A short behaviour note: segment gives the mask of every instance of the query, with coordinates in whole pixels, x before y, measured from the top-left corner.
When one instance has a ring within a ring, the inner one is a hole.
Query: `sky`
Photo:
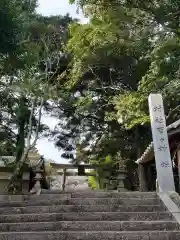
[[[69,2],[69,0],[38,0],[39,6],[37,9],[38,12],[42,14],[47,16],[52,15],[64,15],[68,13],[69,13],[72,17],[80,19],[80,20],[82,23],[86,23],[87,21],[86,17],[85,19],[81,11],[80,11],[78,15],[77,10],[77,6],[75,5],[71,5],[67,2]]]
[[[37,9],[37,12],[43,15],[49,16],[52,15],[66,15],[68,12],[72,17],[77,18],[83,23],[87,23],[87,19],[83,16],[82,12],[77,13],[77,9],[76,5],[70,5],[67,0],[40,0],[38,1],[39,5]],[[61,158],[61,153],[56,147],[55,149],[54,143],[50,141],[46,138],[47,139],[42,139],[38,140],[37,144],[37,148],[40,154],[45,156],[45,158],[54,160],[55,161],[61,163],[67,163],[67,160]],[[42,122],[46,124],[52,129],[54,129],[54,128],[57,123],[57,119],[54,118],[49,116],[43,116],[42,121]]]

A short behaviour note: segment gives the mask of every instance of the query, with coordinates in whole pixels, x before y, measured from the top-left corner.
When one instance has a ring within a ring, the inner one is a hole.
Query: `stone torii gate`
[[[62,186],[63,192],[65,189],[66,181],[66,177],[69,176],[73,176],[75,175],[66,171],[69,169],[77,169],[78,171],[76,174],[76,175],[81,176],[95,176],[95,174],[91,172],[86,172],[87,169],[92,170],[98,169],[103,167],[102,165],[90,164],[81,164],[83,165],[77,164],[73,164],[75,165],[69,164],[62,164],[56,163],[52,162],[54,163],[50,163],[52,168],[57,171],[61,169],[63,169],[62,173],[63,177],[63,182]],[[117,180],[118,182],[118,191],[125,191],[124,184],[125,175],[125,171],[121,169],[119,169],[118,174]],[[104,179],[106,184],[108,183],[108,179]]]

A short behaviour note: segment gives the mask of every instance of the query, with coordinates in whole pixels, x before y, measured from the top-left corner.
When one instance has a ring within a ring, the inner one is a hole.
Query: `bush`
[[[88,180],[89,186],[93,189],[98,189],[98,185],[96,181],[96,177],[94,176],[89,176]]]

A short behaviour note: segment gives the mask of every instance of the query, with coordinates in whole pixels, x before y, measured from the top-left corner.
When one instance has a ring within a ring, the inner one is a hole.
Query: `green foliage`
[[[78,24],[77,23],[70,26],[70,37],[67,48],[72,55],[72,59],[68,71],[66,86],[70,93],[70,97],[68,103],[71,110],[71,118],[64,112],[64,117],[67,121],[66,127],[71,130],[72,135],[75,142],[78,146],[78,152],[82,153],[87,162],[96,159],[96,163],[103,164],[107,156],[111,156],[114,163],[118,152],[120,151],[123,159],[135,160],[147,145],[151,138],[150,123],[148,107],[148,97],[150,93],[162,93],[165,107],[165,112],[168,124],[178,119],[180,109],[179,58],[180,54],[179,49],[179,28],[180,18],[179,14],[180,8],[179,1],[175,0],[171,1],[159,1],[151,0],[145,3],[143,1],[87,0],[69,1],[78,5],[89,19],[89,23],[84,25]],[[72,95],[79,93],[77,97],[73,98]]]
[[[141,80],[140,80],[138,88],[136,92],[122,95],[115,99],[117,107],[119,117],[123,116],[126,129],[127,128],[132,128],[137,125],[147,124],[149,123],[147,99],[150,93],[161,93],[163,97],[165,105],[165,113],[167,117],[168,123],[172,123],[174,121],[178,119],[179,111],[179,101],[180,97],[179,92],[180,88],[179,79],[179,39],[172,37],[168,37],[168,39],[164,39],[160,41],[161,45],[157,45],[152,51],[151,56],[152,61],[150,66],[148,70]]]
[[[131,129],[139,125],[144,125],[149,124],[149,120],[147,108],[147,97],[152,92],[161,92],[164,98],[166,113],[170,122],[177,119],[179,112],[178,104],[179,83],[178,85],[179,73],[178,69],[179,63],[179,5],[177,0],[171,2],[162,0],[158,3],[152,0],[145,4],[139,1],[106,1],[102,0],[98,1],[90,0],[75,1],[79,6],[84,7],[86,13],[90,18],[91,22],[84,27],[79,26],[75,28],[76,32],[73,36],[75,38],[70,40],[70,48],[73,49],[73,53],[79,57],[78,53],[82,53],[83,61],[76,66],[76,72],[78,72],[78,66],[82,67],[79,73],[87,70],[87,65],[93,61],[94,65],[98,65],[100,59],[102,65],[102,57],[98,49],[102,49],[108,59],[109,65],[112,66],[113,62],[110,56],[119,56],[128,54],[128,57],[133,56],[139,63],[134,66],[130,65],[133,72],[137,71],[136,85],[131,85],[135,89],[129,89],[123,93],[121,92],[115,97],[113,102],[118,112],[118,117],[126,129]],[[123,83],[133,83],[134,78],[131,79],[132,74],[129,70],[128,76]],[[80,48],[75,46],[75,40],[78,31],[78,39],[81,39]],[[122,69],[122,63],[118,61],[120,69]],[[128,64],[126,64],[126,71],[128,72]],[[176,94],[178,99],[173,98]],[[85,51],[83,53],[83,43]],[[114,38],[115,44],[112,44]],[[106,47],[108,44],[109,50]],[[122,74],[121,79],[124,79]],[[106,42],[106,35],[108,37]]]
[[[31,21],[34,15],[35,11],[36,4],[36,0],[28,1],[26,0],[22,1],[17,0],[13,0],[5,1],[7,0],[2,0],[0,3],[0,13],[1,17],[0,28],[0,53],[5,54],[15,54],[13,53],[19,51],[22,43],[27,32],[27,28]]]
[[[96,189],[97,190],[98,189],[98,185],[96,179],[96,177],[94,176],[89,176],[88,178],[88,182],[90,187],[95,190]]]
[[[147,109],[143,109],[139,106],[141,106],[141,95],[136,92],[131,92],[133,93],[128,92],[117,97],[116,96],[114,101],[116,106],[117,112],[117,116],[119,117],[118,121],[124,125],[126,129],[132,129],[133,127],[146,124],[150,122],[149,115]]]
[[[112,159],[110,155],[106,156],[105,160],[105,164],[111,164],[112,163]]]
[[[34,135],[39,137],[39,133],[48,135],[49,131],[47,126],[41,123],[41,115],[39,110],[43,105],[43,110],[49,110],[49,100],[52,101],[60,96],[59,86],[57,76],[66,69],[68,62],[68,57],[65,53],[65,47],[68,37],[68,24],[74,20],[68,15],[64,16],[55,16],[47,17],[41,16],[36,13],[36,0],[12,0],[6,1],[2,0],[0,3],[0,12],[1,16],[0,29],[0,94],[1,101],[0,105],[1,109],[0,124],[1,131],[0,144],[0,154],[5,156],[8,155],[14,155],[16,160],[15,162],[12,183],[21,180],[23,168],[23,164],[21,161],[28,144],[29,136]]]
[[[180,112],[180,86],[179,82],[180,74],[179,68],[180,62],[180,14],[180,8],[179,1],[151,0],[145,3],[141,1],[90,0],[70,0],[70,4],[76,3],[89,19],[89,23],[84,25],[72,20],[69,15],[45,17],[35,14],[36,1],[2,0],[0,4],[0,11],[2,18],[0,25],[0,95],[1,99],[0,104],[2,114],[0,120],[1,129],[0,150],[5,155],[16,150],[17,160],[22,155],[29,126],[29,118],[34,98],[35,100],[35,114],[38,110],[42,96],[44,109],[50,112],[59,119],[59,123],[53,132],[57,147],[64,150],[69,159],[75,162],[93,162],[102,165],[102,171],[97,172],[99,182],[104,176],[104,166],[109,168],[109,175],[115,175],[119,163],[136,160],[137,154],[143,150],[151,138],[147,97],[152,92],[163,94],[165,109],[168,124],[178,119]],[[33,118],[33,133],[38,123],[34,113]],[[46,126],[41,125],[40,130],[48,134]],[[76,160],[73,153],[76,148]],[[15,133],[14,128],[18,129],[18,133]]]
[[[76,103],[75,102],[74,106],[77,107],[79,112],[83,112],[89,109],[89,105],[90,107],[92,103],[92,97],[88,95],[85,97],[80,97]]]

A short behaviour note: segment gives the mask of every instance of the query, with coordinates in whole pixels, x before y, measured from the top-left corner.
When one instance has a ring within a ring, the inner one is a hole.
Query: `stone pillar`
[[[156,192],[159,192],[157,193],[161,192],[159,186],[158,179],[156,179]]]
[[[154,180],[152,174],[151,165],[149,164],[148,163],[145,167],[144,171],[145,183],[146,183],[145,186],[148,192],[149,191],[154,191]]]
[[[178,145],[177,150],[177,161],[178,171],[179,185],[179,190],[178,188],[180,194],[180,145]]]
[[[139,179],[139,191],[142,192],[146,192],[147,191],[147,187],[145,174],[145,170],[143,165],[142,164],[138,164]]]
[[[153,145],[154,149],[156,166],[157,176],[158,183],[160,192],[164,192],[165,193],[171,191],[175,191],[175,187],[173,173],[171,157],[169,147],[168,136],[167,134],[166,121],[164,113],[164,109],[162,97],[160,94],[150,94],[148,99],[149,103],[149,108],[151,123],[152,134],[153,140]]]
[[[78,176],[85,176],[85,169],[83,165],[79,165],[78,168]]]
[[[63,179],[62,190],[64,191],[65,190],[66,178],[66,174],[67,170],[66,167],[63,171]]]

